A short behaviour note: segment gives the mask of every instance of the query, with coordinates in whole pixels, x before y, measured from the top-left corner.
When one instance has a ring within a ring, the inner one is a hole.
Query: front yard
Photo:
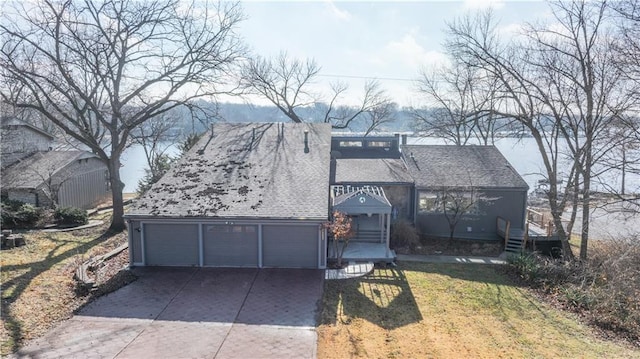
[[[422,357],[445,358],[468,357],[479,358],[554,357],[599,357],[634,358],[640,357],[640,348],[600,339],[593,330],[582,324],[573,316],[542,303],[525,289],[517,286],[495,267],[483,265],[453,264],[402,263],[396,268],[376,269],[371,275],[358,279],[326,282],[318,336],[318,358],[413,358]]]
[[[92,298],[85,293],[77,294],[73,274],[78,265],[93,256],[105,253],[126,242],[126,232],[118,233],[106,233],[109,217],[102,218],[106,224],[99,227],[69,232],[53,232],[33,231],[25,234],[26,246],[0,251],[1,276],[2,324],[0,331],[0,337],[2,344],[0,353],[2,356],[12,353],[27,341],[43,334],[58,322],[70,317],[74,311]],[[116,258],[113,262],[120,267],[123,261]],[[107,273],[104,279],[109,276],[114,273]]]

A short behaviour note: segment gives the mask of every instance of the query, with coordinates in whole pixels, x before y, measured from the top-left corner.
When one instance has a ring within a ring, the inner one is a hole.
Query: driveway
[[[93,302],[72,318],[64,322],[17,353],[18,357],[144,358],[316,358],[316,313],[322,293],[323,270],[194,268],[139,268],[134,271],[139,277],[137,281]]]

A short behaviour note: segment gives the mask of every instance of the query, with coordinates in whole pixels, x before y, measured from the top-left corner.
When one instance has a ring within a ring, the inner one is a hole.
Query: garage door
[[[258,233],[257,226],[253,225],[206,225],[204,228],[203,238],[204,242],[204,266],[258,267]]]
[[[145,224],[144,229],[144,236],[145,258],[146,265],[179,266],[195,266],[199,265],[198,226],[194,224]]]
[[[318,226],[299,226],[265,225],[263,228],[263,267],[311,268],[318,268]]]

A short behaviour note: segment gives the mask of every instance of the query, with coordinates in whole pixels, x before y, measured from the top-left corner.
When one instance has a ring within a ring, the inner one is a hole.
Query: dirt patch
[[[426,237],[421,239],[419,245],[412,247],[405,247],[395,248],[396,253],[401,254],[441,255],[476,256],[480,256],[497,257],[503,252],[504,248],[502,241],[466,240],[455,239],[451,240],[443,238]]]

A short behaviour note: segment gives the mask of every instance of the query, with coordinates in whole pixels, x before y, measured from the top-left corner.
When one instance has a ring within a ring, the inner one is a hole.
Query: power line
[[[352,75],[347,75],[327,74],[318,74],[318,76],[322,77],[343,78],[365,79],[376,80],[402,81],[410,82],[414,82],[417,80],[413,79],[402,78],[384,77],[360,76]]]

